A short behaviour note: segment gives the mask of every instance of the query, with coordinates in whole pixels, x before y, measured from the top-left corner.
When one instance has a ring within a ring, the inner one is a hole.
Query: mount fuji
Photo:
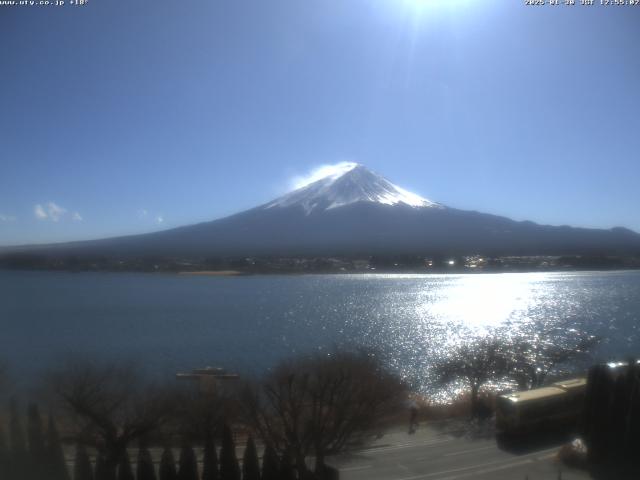
[[[406,254],[429,255],[444,254],[463,255],[480,254],[489,255],[640,254],[640,235],[630,230],[618,227],[608,230],[541,225],[527,221],[516,221],[500,216],[451,208],[403,189],[360,164],[346,163],[333,168],[330,173],[266,204],[217,220],[153,233],[91,241],[14,248],[7,251],[28,251],[54,256],[63,255],[121,257],[157,256],[192,258],[219,256],[374,255],[395,255]]]
[[[362,165],[355,163],[343,163],[335,167],[332,173],[294,191],[267,204],[265,208],[301,207],[308,214],[317,211],[324,211],[360,202],[388,205],[403,205],[413,207],[431,207],[442,208],[442,206],[399,187],[393,184],[383,177],[372,172]]]

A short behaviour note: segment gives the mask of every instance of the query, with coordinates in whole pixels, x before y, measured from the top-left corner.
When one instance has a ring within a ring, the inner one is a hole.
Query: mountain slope
[[[284,256],[307,255],[438,254],[534,255],[539,254],[640,254],[640,235],[624,228],[606,230],[548,226],[527,222],[517,222],[504,217],[449,208],[400,188],[361,165],[351,164],[333,174],[318,180],[266,204],[219,220],[148,234],[92,241],[33,247],[24,247],[20,249],[52,255],[95,255],[119,257],[158,256],[188,257],[280,255]]]

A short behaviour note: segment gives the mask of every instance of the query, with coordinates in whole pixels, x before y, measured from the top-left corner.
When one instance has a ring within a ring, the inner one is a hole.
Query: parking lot
[[[472,432],[465,432],[457,428],[438,426],[421,426],[414,435],[398,430],[387,434],[365,449],[353,454],[334,459],[333,465],[339,468],[341,480],[455,480],[460,479],[527,480],[583,480],[591,477],[584,471],[568,468],[556,459],[559,446],[557,442],[543,444],[527,449],[512,450],[499,446],[491,433],[476,435]]]

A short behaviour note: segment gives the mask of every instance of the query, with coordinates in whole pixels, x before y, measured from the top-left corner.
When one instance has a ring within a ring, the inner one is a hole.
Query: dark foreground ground
[[[562,439],[544,439],[533,444],[506,447],[498,445],[492,431],[475,428],[469,428],[461,425],[440,423],[420,426],[414,435],[409,435],[406,430],[389,432],[366,449],[351,455],[333,459],[332,464],[339,468],[341,480],[453,480],[461,479],[504,480],[581,480],[593,478],[587,472],[570,468],[560,463],[556,458]]]

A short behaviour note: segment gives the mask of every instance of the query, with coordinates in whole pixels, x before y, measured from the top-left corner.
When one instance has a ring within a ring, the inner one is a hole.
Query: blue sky
[[[256,1],[186,0],[170,2],[139,0],[91,0],[83,7],[0,7],[0,245],[93,238],[161,229],[220,217],[263,203],[288,190],[293,179],[321,165],[353,160],[363,163],[400,186],[447,205],[547,223],[610,228],[619,225],[640,230],[640,139],[638,119],[640,108],[640,7],[566,6],[525,7],[519,0],[284,0]]]

